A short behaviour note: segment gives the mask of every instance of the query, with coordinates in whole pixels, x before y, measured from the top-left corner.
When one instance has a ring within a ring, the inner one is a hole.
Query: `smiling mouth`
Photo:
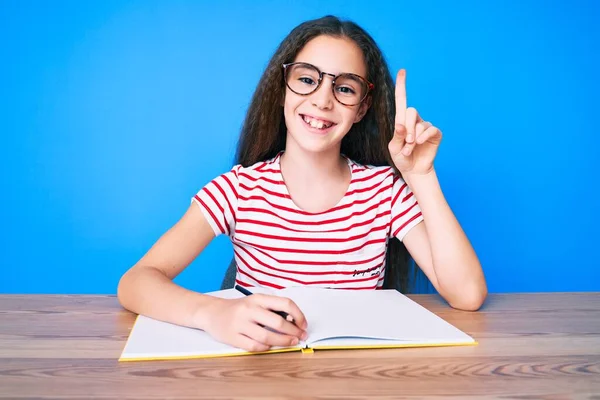
[[[305,115],[301,114],[301,117],[304,121],[306,123],[310,126],[315,129],[325,130],[335,125],[337,125],[336,124],[330,121],[323,120],[315,118]]]

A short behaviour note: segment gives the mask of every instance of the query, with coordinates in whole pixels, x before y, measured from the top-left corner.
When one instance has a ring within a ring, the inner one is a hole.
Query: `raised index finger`
[[[395,98],[396,108],[395,123],[398,124],[405,125],[406,111],[407,107],[406,84],[406,72],[404,69],[400,69],[397,75],[395,91]]]

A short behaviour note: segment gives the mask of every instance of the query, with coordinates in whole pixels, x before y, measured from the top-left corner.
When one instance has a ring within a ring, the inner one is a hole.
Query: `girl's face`
[[[308,42],[298,54],[293,63],[305,63],[310,65],[298,65],[287,67],[287,83],[284,102],[284,113],[287,130],[287,146],[298,146],[305,151],[316,153],[334,150],[339,153],[342,140],[354,123],[359,122],[369,108],[366,101],[356,105],[344,105],[355,103],[353,99],[365,90],[362,79],[354,79],[349,75],[345,78],[338,78],[334,89],[332,84],[333,77],[343,73],[350,73],[366,79],[367,71],[362,52],[354,42],[348,39],[321,35]],[[318,85],[318,72],[310,66],[315,67],[323,73],[321,85],[310,94],[303,95],[297,93],[306,93]]]

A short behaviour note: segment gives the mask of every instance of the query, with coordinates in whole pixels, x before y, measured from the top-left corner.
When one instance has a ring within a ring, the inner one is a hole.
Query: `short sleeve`
[[[238,173],[240,166],[238,165],[228,172],[217,177],[207,184],[193,197],[192,201],[197,204],[213,230],[216,236],[222,234],[233,235],[235,229],[238,194]]]
[[[415,226],[423,220],[421,210],[415,197],[405,181],[399,176],[395,174],[392,189],[391,216],[391,222],[390,237],[396,237],[401,241],[408,232]]]

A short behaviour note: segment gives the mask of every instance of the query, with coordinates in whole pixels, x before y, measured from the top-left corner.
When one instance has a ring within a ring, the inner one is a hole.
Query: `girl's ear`
[[[359,110],[354,121],[354,123],[358,123],[365,115],[370,107],[372,102],[372,98],[373,97],[369,96],[359,105]]]

